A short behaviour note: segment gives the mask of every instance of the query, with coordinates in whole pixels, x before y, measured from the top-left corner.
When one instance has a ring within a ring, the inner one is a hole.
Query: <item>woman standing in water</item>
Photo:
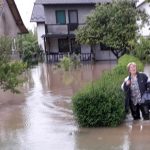
[[[149,113],[148,106],[144,105],[140,105],[141,98],[144,93],[146,90],[146,86],[148,78],[146,74],[142,72],[138,72],[136,63],[132,62],[128,64],[127,67],[129,74],[129,76],[125,78],[123,83],[122,84],[122,88],[125,93],[126,98],[125,101],[125,109],[127,113],[129,107],[130,107],[131,113],[133,117],[134,120],[136,120],[140,119],[140,111],[141,109],[142,115],[144,120],[148,120],[149,118]]]

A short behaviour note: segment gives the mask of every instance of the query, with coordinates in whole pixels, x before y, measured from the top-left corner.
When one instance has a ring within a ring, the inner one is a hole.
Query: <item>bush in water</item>
[[[73,103],[73,109],[76,119],[80,126],[85,127],[96,127],[105,126],[112,127],[117,126],[123,122],[125,116],[124,103],[124,94],[122,90],[121,89],[121,85],[123,80],[127,74],[126,62],[122,62],[124,61],[124,59],[128,62],[128,60],[138,62],[137,66],[140,62],[135,57],[126,55],[121,58],[120,57],[119,63],[113,70],[104,74],[103,75],[99,80],[95,82],[90,84],[83,89],[77,93],[72,97]]]

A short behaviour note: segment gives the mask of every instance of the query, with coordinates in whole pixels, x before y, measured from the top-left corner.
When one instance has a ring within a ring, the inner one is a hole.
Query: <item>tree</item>
[[[33,63],[38,62],[39,57],[41,53],[40,47],[39,47],[37,39],[37,35],[31,31],[30,30],[29,34],[25,35],[20,35],[22,36],[18,37],[17,44],[18,42],[18,46],[17,46],[21,55],[21,59],[22,58],[24,62],[27,62],[28,66],[32,65]]]
[[[150,63],[150,39],[142,37],[141,37],[138,42],[132,44],[135,44],[133,45],[135,49],[133,52],[134,52],[134,55],[142,61],[149,63]]]
[[[109,4],[105,4],[97,5],[95,10],[87,17],[86,24],[82,28],[77,31],[76,36],[77,40],[81,43],[86,44],[92,44],[90,45],[97,44],[104,44],[111,48],[112,51],[117,58],[117,59],[125,53],[130,49],[130,44],[129,44],[131,40],[136,40],[137,32],[139,28],[137,24],[137,19],[141,19],[142,21],[141,25],[142,25],[147,21],[147,17],[145,13],[140,11],[135,8],[135,4],[130,0],[116,0]]]
[[[12,39],[8,37],[0,37],[0,86],[4,91],[6,90],[10,90],[11,92],[15,92],[15,93],[19,92],[16,87],[24,81],[22,77],[20,76],[24,71],[26,67],[26,64],[25,64],[20,61],[13,61],[11,60],[12,44]]]

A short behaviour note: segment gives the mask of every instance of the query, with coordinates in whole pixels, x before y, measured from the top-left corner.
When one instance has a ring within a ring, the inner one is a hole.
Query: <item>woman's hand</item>
[[[128,86],[131,84],[131,80],[127,80],[126,83],[127,87]]]

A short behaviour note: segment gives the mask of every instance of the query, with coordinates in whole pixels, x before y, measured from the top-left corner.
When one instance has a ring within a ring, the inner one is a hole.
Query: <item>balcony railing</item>
[[[64,56],[70,56],[70,54],[68,53],[46,53],[46,56],[47,62],[52,62],[53,63],[58,62],[62,59],[63,59]],[[92,59],[92,54],[90,53],[81,53],[79,54],[80,56],[80,61],[91,61]]]

